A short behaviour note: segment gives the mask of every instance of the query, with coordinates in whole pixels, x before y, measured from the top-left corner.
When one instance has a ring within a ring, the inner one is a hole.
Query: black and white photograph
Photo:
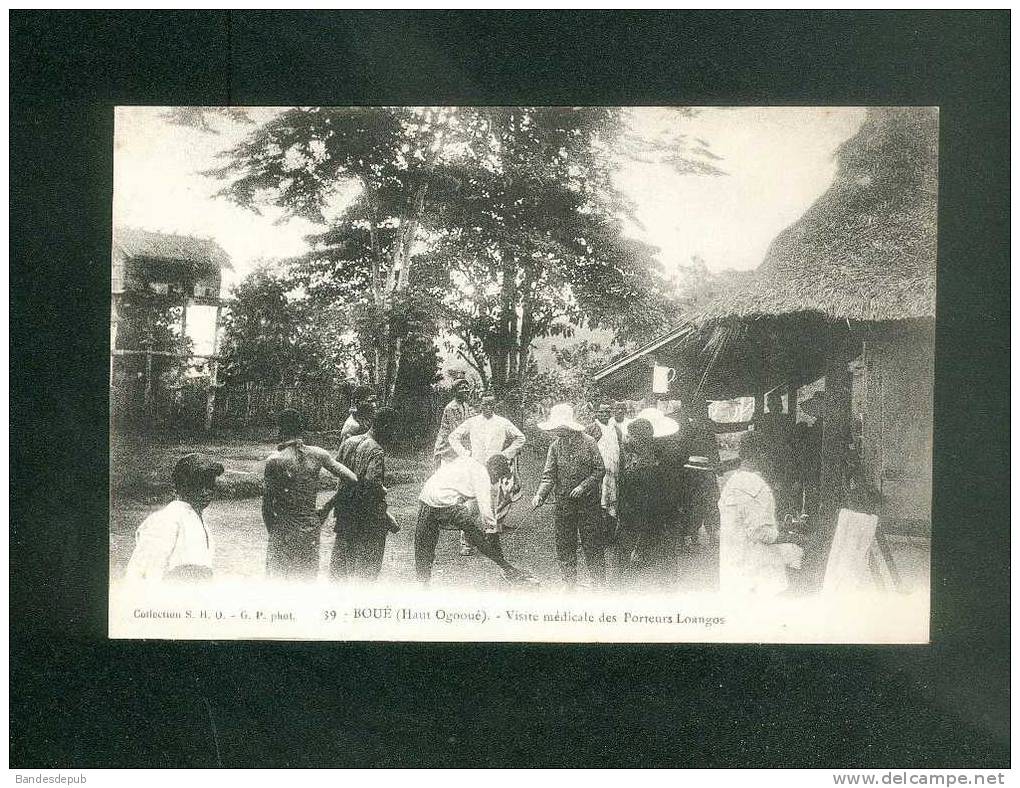
[[[184,107],[123,106],[116,109],[110,319],[110,636],[117,638],[691,642],[924,643],[929,629],[939,113],[937,107],[603,106]]]
[[[409,778],[450,788],[510,769],[635,772],[652,785],[872,786],[1005,786],[1011,773],[1011,47],[1010,10],[514,9],[27,9],[9,11],[9,328],[8,773],[11,784],[108,786],[218,781],[335,783],[339,769],[413,770]]]

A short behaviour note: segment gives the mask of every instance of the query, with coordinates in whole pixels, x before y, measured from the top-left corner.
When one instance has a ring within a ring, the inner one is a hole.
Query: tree
[[[651,247],[624,237],[622,219],[630,209],[613,183],[613,168],[621,157],[652,156],[685,172],[716,172],[704,146],[691,146],[679,135],[650,142],[628,132],[628,111],[617,108],[506,108],[291,109],[256,127],[242,142],[225,152],[226,164],[212,174],[229,181],[221,194],[255,211],[266,202],[329,226],[309,239],[313,249],[298,264],[312,298],[344,299],[369,362],[370,377],[388,400],[400,385],[402,354],[424,342],[427,319],[406,319],[408,312],[437,321],[459,341],[459,351],[492,385],[508,389],[528,373],[531,342],[538,337],[570,333],[576,323],[608,325],[626,335],[660,328],[673,312]]]
[[[531,343],[542,336],[569,335],[574,325],[610,326],[625,336],[656,330],[672,316],[666,284],[652,247],[624,236],[622,219],[631,209],[613,183],[613,168],[625,122],[623,110],[611,108],[514,108],[476,109],[479,120],[473,125],[488,142],[484,154],[463,163],[455,179],[458,187],[447,192],[438,213],[439,238],[427,258],[432,265],[448,270],[453,284],[444,307],[454,335],[461,341],[460,354],[497,389],[513,388],[528,374]],[[636,150],[637,142],[628,140],[628,152]]]
[[[460,116],[452,109],[384,108],[369,110],[350,108],[301,108],[289,110],[253,130],[246,139],[225,153],[227,164],[212,174],[230,181],[221,194],[254,211],[265,202],[282,207],[287,215],[301,216],[322,223],[334,219],[334,227],[311,241],[320,245],[318,257],[330,260],[330,240],[340,241],[344,274],[364,290],[366,303],[361,304],[361,322],[372,327],[371,335],[361,332],[371,356],[370,377],[388,401],[396,386],[402,350],[409,338],[400,334],[395,309],[415,290],[412,260],[431,188],[444,179],[447,162],[464,154],[466,138]],[[349,201],[354,200],[338,219],[333,215],[337,201]]]
[[[155,351],[152,355],[130,355],[117,358],[113,371],[114,407],[117,417],[140,418],[151,419],[155,414],[155,404],[163,393],[182,386],[186,378],[194,342],[181,330],[182,300],[180,292],[158,293],[152,290],[135,288],[121,295],[117,301],[118,325],[116,341],[118,349]],[[143,387],[147,411],[134,413],[140,398]]]
[[[225,383],[255,382],[268,387],[335,384],[347,378],[352,362],[351,339],[344,340],[344,333],[350,333],[340,314],[311,308],[306,297],[295,291],[295,285],[288,271],[281,272],[266,263],[252,272],[235,288],[225,318],[221,354],[224,358],[222,373]]]
[[[742,271],[733,269],[711,270],[704,259],[698,255],[692,255],[688,264],[679,264],[671,274],[669,293],[670,298],[680,312],[688,313],[696,310],[704,303],[711,300],[727,289],[741,284],[753,275],[753,270]]]

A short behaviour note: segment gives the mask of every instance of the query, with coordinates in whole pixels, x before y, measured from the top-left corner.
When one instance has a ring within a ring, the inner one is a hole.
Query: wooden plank
[[[217,355],[221,314],[222,307],[217,306],[214,323],[213,352],[209,359],[209,366],[210,374],[209,385],[206,394],[206,407],[204,427],[206,431],[211,430],[214,411],[217,385],[219,360]]]
[[[827,559],[822,590],[822,594],[843,593],[851,593],[866,583],[867,579],[870,559],[874,544],[877,527],[877,517],[843,509],[838,512],[838,518]]]

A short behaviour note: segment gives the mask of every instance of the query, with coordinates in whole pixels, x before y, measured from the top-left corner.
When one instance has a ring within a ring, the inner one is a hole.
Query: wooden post
[[[764,415],[765,409],[765,397],[763,393],[755,393],[754,398],[755,402],[754,407],[754,419],[757,419]]]
[[[115,294],[111,296],[110,349],[110,384],[112,389],[115,379],[114,374],[115,370],[114,366],[115,362],[115,353],[117,345],[118,323],[117,297]]]
[[[153,354],[146,349],[145,356],[145,381],[144,390],[143,407],[145,418],[150,423],[154,421],[154,395],[153,372]]]
[[[189,299],[187,291],[185,287],[184,291],[182,303],[181,330],[181,339],[184,340],[187,335],[187,312]]]
[[[825,372],[825,396],[821,456],[819,503],[817,519],[818,526],[808,550],[811,555],[806,559],[808,576],[813,587],[818,587],[824,575],[825,567],[840,508],[844,505],[844,481],[847,446],[850,434],[852,413],[851,406],[852,381],[848,363],[847,334],[841,332],[830,340]]]
[[[211,430],[214,411],[218,372],[218,344],[221,313],[222,306],[217,303],[214,325],[214,331],[212,352],[209,362],[209,383],[206,394],[205,431]]]
[[[788,404],[787,410],[792,423],[796,423],[797,417],[798,407],[799,387],[794,384],[790,384],[787,386]]]

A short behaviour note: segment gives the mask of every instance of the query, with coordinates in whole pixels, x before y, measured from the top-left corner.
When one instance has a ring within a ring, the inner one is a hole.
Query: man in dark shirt
[[[370,386],[364,385],[356,388],[352,394],[350,412],[348,417],[342,426],[340,436],[340,445],[349,437],[367,432],[372,418],[378,405],[378,399],[374,389]]]
[[[812,517],[817,514],[820,496],[821,457],[824,427],[825,390],[815,393],[799,407],[802,412],[814,418],[812,425],[798,424],[794,432],[794,452],[796,459],[796,470],[800,491],[802,511]]]
[[[394,412],[386,407],[375,413],[368,423],[368,432],[349,437],[341,446],[337,460],[352,470],[357,477],[357,483],[340,489],[335,502],[336,522],[336,537],[331,558],[330,573],[333,580],[353,578],[372,583],[378,576],[384,555],[387,532],[398,530],[394,520],[387,512],[385,478],[385,461],[383,447],[388,438]]]
[[[605,580],[605,528],[600,509],[601,484],[606,469],[595,440],[584,433],[584,428],[575,418],[571,404],[560,404],[552,407],[549,419],[538,424],[539,428],[553,434],[555,438],[548,451],[538,490],[532,502],[534,510],[540,507],[552,491],[556,496],[555,521],[555,538],[557,557],[565,584],[571,588],[576,584],[578,542],[584,555],[587,570],[594,587],[602,586]]]
[[[760,448],[763,478],[773,491],[775,497],[777,516],[781,518],[785,514],[799,510],[800,502],[796,493],[797,483],[796,464],[794,454],[794,433],[795,425],[791,417],[784,410],[781,392],[776,390],[769,393],[765,399],[769,411],[754,420],[754,430]]]
[[[714,424],[709,416],[707,402],[703,400],[693,405],[685,426],[685,440],[688,456],[685,462],[683,479],[684,495],[684,518],[683,539],[685,547],[692,547],[696,542],[700,529],[704,527],[711,544],[718,544],[720,527],[718,504],[720,494],[717,476],[720,466],[720,455]]]

